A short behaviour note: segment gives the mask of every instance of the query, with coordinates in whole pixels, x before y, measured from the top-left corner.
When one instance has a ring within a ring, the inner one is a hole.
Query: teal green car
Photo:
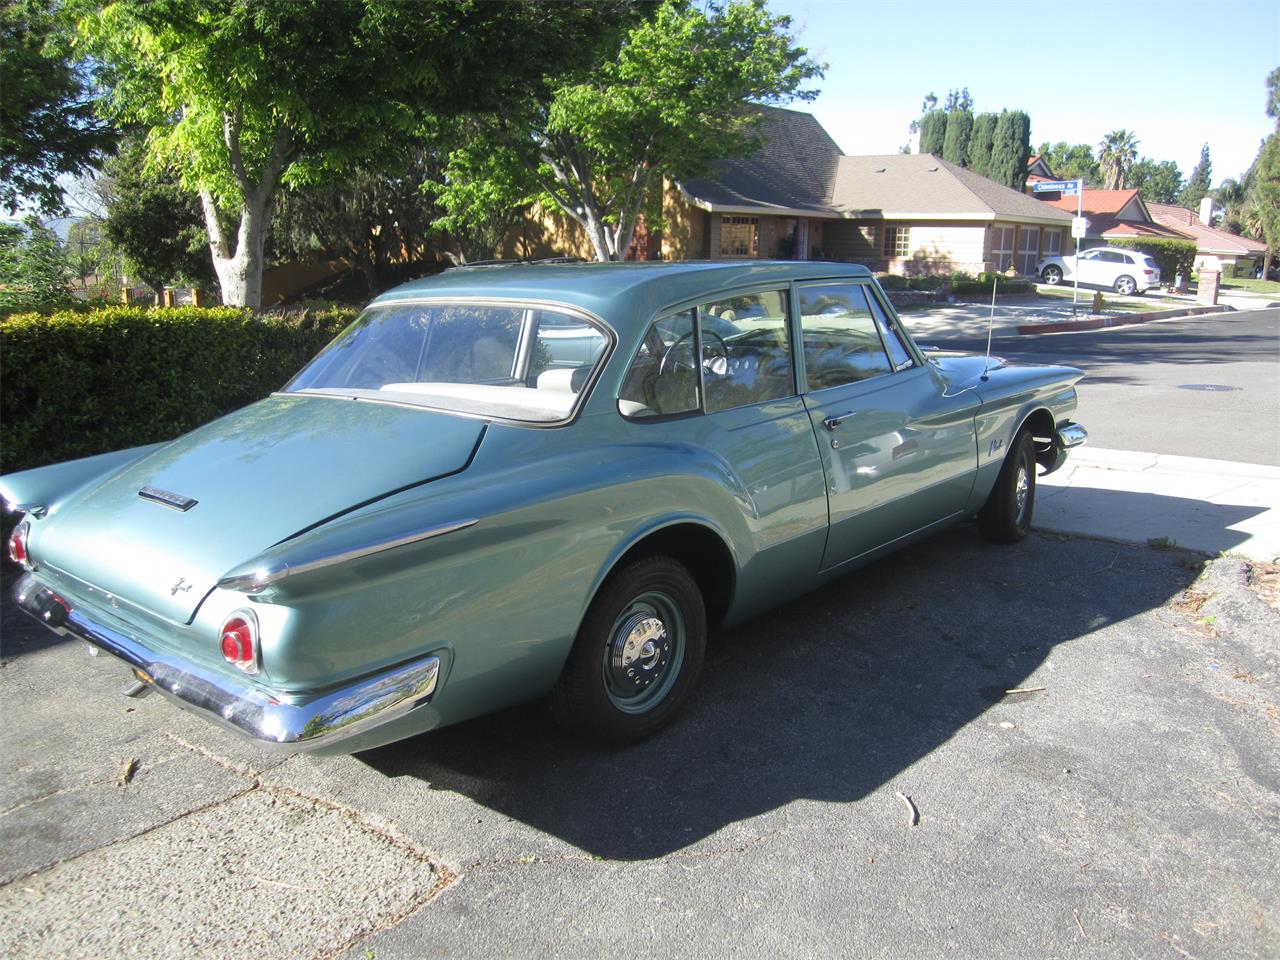
[[[123,660],[143,684],[242,734],[294,750],[353,752],[545,696],[558,719],[588,736],[619,744],[657,732],[693,697],[709,630],[738,622],[948,525],[974,518],[987,539],[1015,543],[1030,529],[1037,471],[1054,471],[1087,434],[1072,419],[1080,370],[929,351],[915,345],[869,272],[854,265],[805,262],[494,265],[456,269],[385,293],[278,393],[172,441],[0,477],[0,495],[22,515],[8,547],[25,572],[15,588],[19,606],[51,627]]]

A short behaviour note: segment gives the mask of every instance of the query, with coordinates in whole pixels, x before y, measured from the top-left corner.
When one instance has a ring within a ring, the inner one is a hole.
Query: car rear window
[[[611,339],[603,328],[587,318],[567,311],[514,304],[418,303],[372,306],[289,382],[282,392],[333,395],[354,399],[403,403],[468,415],[542,424],[565,421],[574,414],[605,355]]]

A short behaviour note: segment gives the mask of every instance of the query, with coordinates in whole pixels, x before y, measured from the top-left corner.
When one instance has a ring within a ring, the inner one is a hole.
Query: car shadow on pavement
[[[555,727],[541,704],[522,707],[360,754],[360,759],[387,777],[415,777],[434,789],[455,791],[499,813],[562,839],[599,858],[633,860],[659,857],[694,844],[724,828],[803,798],[842,803],[856,801],[895,779],[1025,682],[1057,645],[1163,605],[1192,582],[1199,567],[1165,551],[1036,533],[1015,548],[985,545],[969,525],[932,538],[761,617],[720,632],[713,640],[697,696],[685,716],[668,730],[637,746],[613,751],[580,743]]]

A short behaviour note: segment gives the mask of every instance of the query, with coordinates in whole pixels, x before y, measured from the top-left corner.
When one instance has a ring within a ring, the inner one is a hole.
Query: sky
[[[981,0],[769,0],[772,12],[792,16],[793,30],[814,59],[828,63],[818,100],[789,106],[813,113],[847,154],[897,153],[910,136],[908,128],[930,91],[943,100],[948,90],[968,87],[977,113],[1021,108],[1031,116],[1033,152],[1044,141],[1097,144],[1109,132],[1122,127],[1137,134],[1139,155],[1177,163],[1185,178],[1198,162],[1202,144],[1209,143],[1214,187],[1227,177],[1238,177],[1252,164],[1261,140],[1276,128],[1265,114],[1266,76],[1280,65],[1280,0],[1235,0],[1231,2],[1159,0],[1058,0],[1054,3],[988,2]]]

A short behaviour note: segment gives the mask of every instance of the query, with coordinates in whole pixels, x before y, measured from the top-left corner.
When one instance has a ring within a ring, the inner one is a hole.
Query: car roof
[[[562,303],[588,311],[615,325],[637,314],[645,321],[655,309],[751,285],[796,280],[836,278],[868,278],[872,275],[865,266],[847,263],[747,260],[743,261],[621,262],[598,263],[496,264],[455,268],[398,286],[376,298],[375,304],[430,298],[509,298]]]

